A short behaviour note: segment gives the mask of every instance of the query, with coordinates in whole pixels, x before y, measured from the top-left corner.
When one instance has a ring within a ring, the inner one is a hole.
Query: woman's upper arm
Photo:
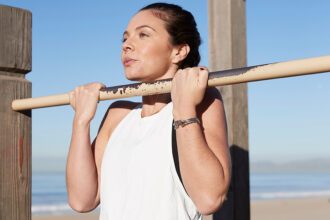
[[[225,114],[222,99],[220,93],[214,88],[207,88],[204,100],[198,108],[198,115],[201,121],[204,136],[207,144],[210,149],[215,155],[223,167],[226,183],[229,187],[231,165],[230,156],[228,145],[227,132],[227,127]]]

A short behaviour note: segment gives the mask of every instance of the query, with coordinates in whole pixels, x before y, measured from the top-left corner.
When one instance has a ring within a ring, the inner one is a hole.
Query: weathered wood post
[[[11,103],[13,99],[31,97],[31,83],[25,79],[25,74],[31,71],[31,42],[32,16],[30,12],[22,9],[0,5],[0,220],[8,219],[15,220],[31,220],[31,111],[15,112],[11,109]]]
[[[247,93],[247,84],[243,84],[224,86],[219,88],[223,97],[228,125],[228,133],[229,143],[232,160],[232,176],[231,185],[229,190],[227,199],[220,210],[211,217],[207,217],[203,219],[224,220],[250,220],[250,214],[249,179],[248,136],[248,116]],[[246,66],[246,31],[245,0],[208,0],[209,48],[210,71],[244,67]]]

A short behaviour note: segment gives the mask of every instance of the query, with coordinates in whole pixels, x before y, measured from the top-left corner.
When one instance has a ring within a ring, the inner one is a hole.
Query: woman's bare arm
[[[189,195],[195,203],[201,213],[205,215],[214,213],[220,207],[224,200],[229,186],[230,178],[230,159],[227,141],[225,117],[221,100],[217,98],[208,96],[207,98],[212,100],[207,107],[204,112],[197,112],[185,116],[189,118],[199,117],[201,125],[196,123],[187,125],[187,126],[178,128],[176,132],[180,167],[183,183]]]
[[[98,189],[98,176],[95,162],[90,142],[90,124],[79,120],[79,118],[75,117],[73,123],[73,128],[71,142],[67,162],[67,166],[66,171],[67,181],[68,201],[71,207],[75,210],[79,212],[86,212],[92,210],[97,206],[99,202]]]
[[[99,202],[98,195],[98,184],[97,171],[90,141],[90,123],[94,116],[96,111],[100,88],[105,87],[100,83],[92,83],[77,87],[76,87],[74,91],[70,92],[70,103],[75,111],[75,114],[73,122],[71,142],[67,160],[66,173],[66,179],[68,195],[68,202],[73,209],[79,212],[84,212],[89,211],[95,208]]]
[[[183,183],[189,195],[194,202],[201,214],[210,214],[215,212],[221,205],[226,195],[230,181],[230,158],[227,140],[227,136],[225,116],[223,106],[220,95],[213,87],[207,90],[205,97],[204,96],[207,80],[207,70],[202,68],[186,68],[188,69],[178,71],[175,76],[172,83],[172,88],[173,112],[174,120],[180,120],[197,117],[201,120],[201,125],[196,123],[190,124],[184,127],[180,127],[176,130],[178,150],[180,167]]]
[[[112,132],[122,119],[128,114],[130,110],[136,106],[136,103],[124,101],[118,101],[111,104],[104,117],[100,126],[98,134],[91,146],[90,143],[90,123],[85,120],[79,120],[79,114],[76,113],[73,124],[73,129],[70,147],[67,164],[67,186],[69,202],[70,206],[75,210],[79,212],[87,212],[93,210],[99,204],[100,198],[101,165],[105,149]]]

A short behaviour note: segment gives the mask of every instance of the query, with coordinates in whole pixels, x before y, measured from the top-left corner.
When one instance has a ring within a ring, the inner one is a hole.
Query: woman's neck
[[[142,106],[141,117],[147,117],[157,113],[166,105],[171,101],[171,96],[168,92],[167,94],[160,94],[148,96],[143,96],[142,99]]]

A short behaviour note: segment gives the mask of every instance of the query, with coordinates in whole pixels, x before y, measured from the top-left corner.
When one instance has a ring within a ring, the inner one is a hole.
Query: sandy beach
[[[251,220],[287,220],[285,219],[292,220],[330,220],[330,198],[326,197],[321,197],[317,198],[290,199],[284,200],[267,200],[251,201]],[[50,215],[33,215],[32,220],[87,220],[97,220],[99,215],[96,211],[92,213],[78,214]]]
[[[297,199],[277,200],[273,200],[253,201],[251,204],[251,219],[254,220],[290,220],[330,220],[330,198],[326,197],[318,198],[309,198]]]
[[[99,214],[98,212],[93,212],[91,213],[78,213],[72,214],[50,215],[32,215],[32,220],[98,220]]]

